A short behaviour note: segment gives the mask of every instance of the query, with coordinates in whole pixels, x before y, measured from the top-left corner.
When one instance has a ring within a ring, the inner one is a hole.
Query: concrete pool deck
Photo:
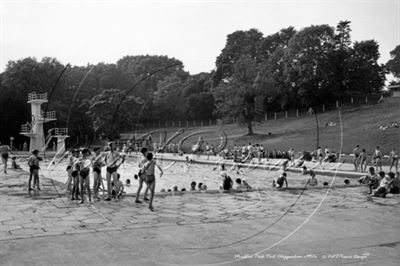
[[[341,264],[356,265],[397,265],[400,258],[400,195],[387,198],[371,198],[367,196],[365,187],[354,187],[312,190],[280,191],[257,191],[241,193],[186,193],[177,195],[157,196],[154,203],[155,211],[151,212],[145,204],[135,204],[133,197],[126,197],[118,202],[99,201],[93,204],[72,202],[63,194],[64,185],[49,179],[41,178],[42,191],[27,193],[27,172],[10,170],[8,175],[0,174],[0,265],[232,265],[336,265]]]

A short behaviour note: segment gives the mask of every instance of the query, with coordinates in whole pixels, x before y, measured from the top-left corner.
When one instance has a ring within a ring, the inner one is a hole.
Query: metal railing
[[[23,124],[25,125],[21,125],[21,131],[19,132],[24,133],[31,133],[31,125]]]
[[[45,112],[42,111],[41,114],[41,118],[44,119],[56,119],[56,113],[55,111]]]
[[[68,135],[68,128],[55,128],[55,135],[58,136],[63,136]]]
[[[37,100],[47,100],[47,93],[38,94],[35,92],[31,92],[33,93],[29,93],[28,96],[28,101]]]

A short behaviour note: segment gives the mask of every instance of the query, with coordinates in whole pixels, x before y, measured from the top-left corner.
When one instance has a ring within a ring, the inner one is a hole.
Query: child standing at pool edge
[[[153,205],[152,205],[154,197],[155,186],[156,182],[155,175],[155,169],[156,165],[157,167],[160,171],[160,178],[163,174],[163,172],[161,167],[157,164],[155,160],[153,160],[153,155],[152,153],[148,153],[146,157],[148,161],[144,164],[142,169],[141,170],[145,177],[145,181],[148,188],[149,187],[151,195],[150,194],[149,209],[152,211],[154,211]]]

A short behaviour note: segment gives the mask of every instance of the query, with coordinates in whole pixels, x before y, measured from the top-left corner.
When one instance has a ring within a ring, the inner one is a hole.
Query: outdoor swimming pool
[[[157,163],[163,168],[164,174],[160,179],[158,170],[156,170],[156,193],[163,189],[167,190],[177,186],[180,191],[183,188],[190,191],[190,184],[193,180],[198,184],[200,182],[207,185],[208,190],[218,190],[222,183],[221,170],[216,164],[212,165],[208,165],[193,163],[178,162],[163,159],[162,155],[157,157]],[[273,178],[279,175],[281,170],[273,170],[257,169],[254,167],[244,167],[239,171],[227,165],[226,172],[234,182],[233,188],[237,187],[234,179],[239,178],[246,180],[254,189],[272,189],[271,185]],[[138,173],[138,158],[134,157],[128,157],[123,165],[119,168],[118,172],[121,176],[121,180],[125,187],[125,191],[129,194],[135,193],[139,183],[134,179],[134,175]],[[49,166],[42,162],[40,175],[64,183],[67,181],[66,162],[64,161],[56,165]],[[297,173],[288,172],[287,180],[288,179],[289,187],[301,188],[304,187],[310,175],[304,175]],[[322,187],[324,182],[331,182],[334,177],[330,176],[317,175],[318,187]],[[335,184],[343,185],[344,177],[335,177]],[[105,186],[106,184],[105,179],[106,171],[104,166],[101,171]],[[131,180],[131,185],[127,186],[126,182],[127,178]],[[93,177],[90,173],[91,187],[93,184]]]

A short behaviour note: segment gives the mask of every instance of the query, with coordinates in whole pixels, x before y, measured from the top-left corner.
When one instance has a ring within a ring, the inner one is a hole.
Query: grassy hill
[[[347,107],[323,113],[318,115],[319,127],[319,145],[323,147],[327,146],[335,151],[339,151],[341,146],[344,153],[350,153],[357,143],[370,154],[378,144],[385,155],[388,154],[393,147],[400,150],[400,128],[389,128],[385,130],[378,130],[380,125],[390,125],[393,121],[397,121],[400,125],[400,98],[385,98],[384,102],[380,104],[368,105],[360,107]],[[255,124],[254,129],[255,135],[251,136],[247,136],[247,129],[234,124],[216,126],[183,128],[185,132],[179,139],[197,131],[209,131],[206,133],[201,134],[205,142],[213,143],[217,146],[220,140],[220,131],[225,132],[228,137],[228,145],[254,143],[266,145],[268,149],[274,149],[287,150],[293,147],[296,151],[307,150],[315,150],[317,143],[317,126],[315,116],[303,116],[305,117],[273,120],[269,120],[263,123]],[[163,128],[167,133],[167,138],[177,131],[177,128]],[[190,138],[184,143],[189,146],[198,139],[198,135]],[[328,122],[336,123],[336,126],[330,127],[324,126]],[[141,130],[137,132],[141,134],[152,130]],[[158,135],[153,135],[154,140],[158,139]],[[267,134],[271,131],[271,135]]]

